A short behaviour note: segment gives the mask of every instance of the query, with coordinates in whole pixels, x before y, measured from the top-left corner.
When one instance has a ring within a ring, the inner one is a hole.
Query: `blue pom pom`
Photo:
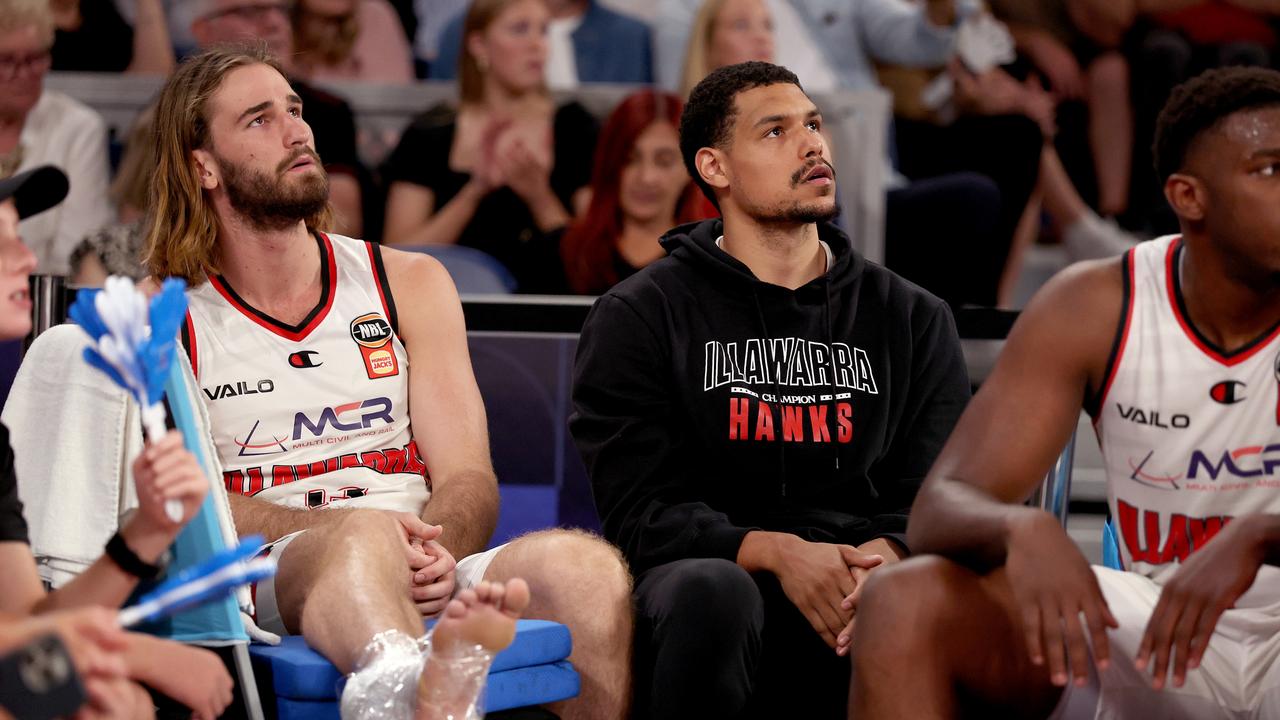
[[[164,396],[164,386],[175,349],[177,334],[187,312],[186,283],[180,279],[170,278],[165,280],[159,293],[151,299],[149,310],[151,334],[139,350],[139,359],[144,369],[148,399],[152,403],[159,402]]]
[[[88,335],[96,341],[108,333],[108,329],[100,318],[96,307],[94,299],[99,289],[80,289],[75,300],[69,309],[68,314],[71,319],[85,330]]]

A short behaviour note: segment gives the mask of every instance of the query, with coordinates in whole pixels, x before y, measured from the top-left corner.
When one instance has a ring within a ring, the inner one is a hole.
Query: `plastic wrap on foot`
[[[340,709],[343,720],[406,720],[413,717],[417,698],[418,681],[423,665],[424,656],[418,640],[398,630],[388,630],[374,636],[364,650],[355,672],[350,675],[342,692]]]
[[[424,640],[427,650],[427,666],[431,673],[431,685],[424,690],[418,706],[424,710],[427,717],[440,720],[476,720],[484,715],[482,703],[486,678],[494,655],[479,645],[442,652],[431,652],[429,634]]]

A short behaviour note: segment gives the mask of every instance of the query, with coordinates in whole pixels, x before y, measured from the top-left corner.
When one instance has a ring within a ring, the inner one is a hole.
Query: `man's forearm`
[[[1023,505],[1003,503],[979,488],[960,481],[944,479],[926,484],[912,510],[908,531],[908,544],[914,554],[935,553],[979,569],[998,567],[1004,563],[1011,534],[1023,522],[1049,517],[1043,511]]]
[[[857,546],[858,550],[864,553],[882,556],[886,564],[898,561],[908,556],[905,548],[889,538],[879,537]]]
[[[267,542],[272,542],[288,534],[324,525],[334,521],[350,510],[333,509],[303,510],[281,506],[267,501],[228,492],[229,503],[238,534],[242,536],[255,534],[262,535]]]
[[[423,512],[422,518],[425,523],[442,526],[443,532],[438,541],[458,560],[484,549],[492,535],[497,523],[499,500],[496,478],[492,474],[479,471],[471,471],[453,476],[433,489],[432,495]]]
[[[139,578],[128,573],[107,556],[103,554],[83,572],[62,587],[46,595],[38,601],[33,609],[34,614],[56,610],[93,605],[120,607],[137,586]],[[120,531],[125,545],[144,562],[154,565],[168,549],[176,536],[176,532],[150,526],[136,514]]]
[[[791,534],[766,531],[752,530],[745,535],[736,558],[736,563],[749,572],[757,572],[762,571],[773,572],[776,565],[779,544],[797,538]]]

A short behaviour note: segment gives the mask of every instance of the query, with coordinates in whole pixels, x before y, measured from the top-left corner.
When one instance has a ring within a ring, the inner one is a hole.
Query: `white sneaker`
[[[1143,239],[1122,229],[1112,220],[1104,219],[1090,212],[1066,228],[1062,235],[1063,245],[1072,262],[1116,256],[1125,252]]]

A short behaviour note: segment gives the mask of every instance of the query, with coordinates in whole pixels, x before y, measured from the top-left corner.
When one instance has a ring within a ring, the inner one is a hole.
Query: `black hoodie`
[[[743,536],[752,529],[790,532],[810,541],[856,544],[889,536],[904,546],[907,514],[916,492],[969,398],[969,384],[952,316],[943,301],[852,251],[849,239],[833,225],[819,225],[819,237],[831,247],[835,259],[826,274],[793,291],[758,280],[745,265],[715,246],[723,222],[711,220],[674,229],[660,241],[669,254],[601,296],[584,324],[576,360],[570,428],[586,464],[606,538],[620,546],[636,573],[684,557],[736,559]]]

